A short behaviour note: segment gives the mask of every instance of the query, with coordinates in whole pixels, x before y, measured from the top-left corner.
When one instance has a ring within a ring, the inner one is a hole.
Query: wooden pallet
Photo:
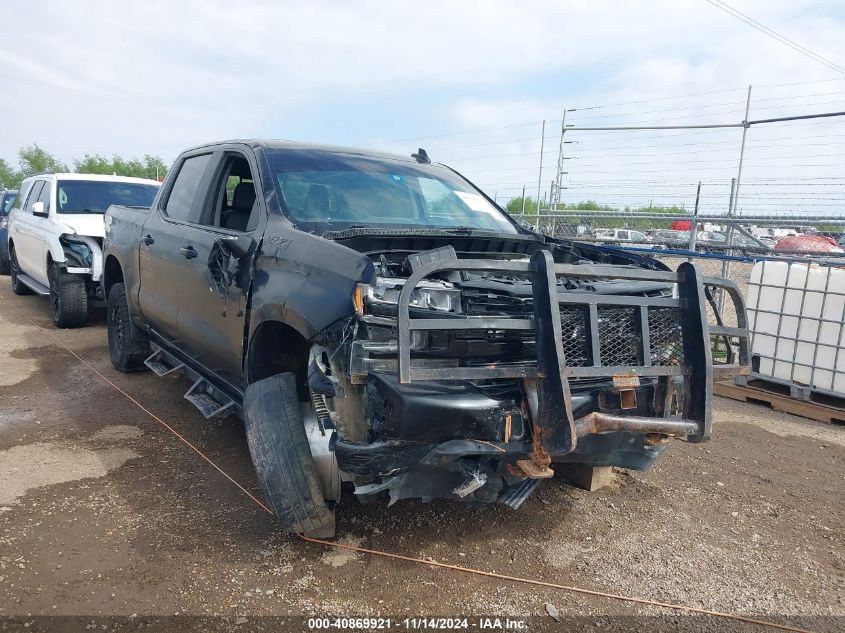
[[[845,401],[830,398],[832,402],[841,401],[843,406],[836,406],[832,403],[795,399],[790,396],[788,387],[759,380],[750,380],[746,386],[738,385],[732,381],[714,383],[714,394],[736,400],[767,405],[774,410],[792,414],[822,422],[845,425]]]

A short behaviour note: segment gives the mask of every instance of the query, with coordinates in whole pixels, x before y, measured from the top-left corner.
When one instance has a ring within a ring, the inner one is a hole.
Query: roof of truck
[[[360,156],[372,158],[395,160],[417,164],[416,160],[410,156],[411,151],[416,151],[417,147],[409,146],[409,155],[401,155],[385,152],[369,150],[360,148],[277,139],[254,139],[233,139],[211,142],[193,147],[184,151],[190,151],[228,144],[243,144],[254,148],[283,149],[305,151],[319,151]]]

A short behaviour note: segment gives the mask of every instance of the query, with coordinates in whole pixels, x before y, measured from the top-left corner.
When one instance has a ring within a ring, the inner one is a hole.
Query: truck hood
[[[536,249],[552,250],[558,263],[590,262],[615,265],[631,265],[653,270],[669,270],[667,266],[655,259],[615,248],[552,238],[527,231],[516,234],[500,234],[481,231],[448,231],[425,229],[378,229],[367,227],[328,232],[321,236],[371,257],[378,257],[386,253],[396,257],[429,250],[448,245],[452,245],[460,257],[481,257],[510,258],[530,257]]]
[[[104,238],[105,234],[105,223],[103,214],[56,214],[56,220],[58,224],[67,226],[70,230],[66,231],[68,233],[93,237]]]

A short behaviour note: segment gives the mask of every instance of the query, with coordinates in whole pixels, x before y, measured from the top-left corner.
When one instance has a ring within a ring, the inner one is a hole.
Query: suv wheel
[[[12,290],[15,295],[27,295],[34,294],[32,290],[18,279],[18,276],[20,272],[15,251],[14,246],[10,244],[10,271]]]
[[[112,365],[119,371],[128,372],[145,369],[144,361],[150,355],[150,347],[147,341],[139,340],[135,333],[135,327],[131,320],[124,283],[115,283],[109,290],[107,305],[107,325],[109,352]]]
[[[88,310],[88,300],[84,278],[78,275],[70,274],[62,270],[55,262],[50,267],[48,273],[49,280],[51,315],[56,326],[60,328],[73,328],[83,326],[87,320]]]
[[[300,407],[295,373],[282,373],[253,383],[247,388],[245,396],[245,427],[252,460],[263,491],[282,526],[289,531],[322,538],[333,537],[335,532],[335,513],[326,504],[322,488],[307,437]]]

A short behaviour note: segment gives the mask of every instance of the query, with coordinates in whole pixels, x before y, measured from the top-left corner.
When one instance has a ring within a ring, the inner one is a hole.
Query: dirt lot
[[[271,518],[181,443],[28,321],[52,330],[46,299],[13,296],[4,277],[0,295],[0,615],[21,617],[0,628],[24,627],[30,616],[135,616],[123,624],[157,616],[221,616],[203,626],[225,630],[278,629],[284,624],[262,616],[375,615],[398,617],[461,614],[521,618],[535,631],[557,626],[545,607],[553,604],[563,617],[591,616],[577,623],[602,628],[645,628],[639,616],[650,616],[649,628],[725,630],[739,625],[595,597],[506,582],[304,543],[279,531]],[[713,441],[705,445],[672,444],[652,471],[620,473],[613,488],[587,494],[557,479],[546,482],[517,512],[501,506],[476,511],[453,503],[383,502],[360,505],[348,494],[338,516],[341,542],[558,583],[743,614],[830,631],[845,626],[845,485],[845,428],[822,425],[756,406],[717,399]],[[241,425],[235,418],[206,423],[182,396],[187,386],[182,378],[158,379],[150,374],[121,375],[109,366],[103,316],[84,329],[55,331],[62,341],[193,442],[236,479],[258,494]],[[194,620],[173,619],[167,629],[193,628]]]

